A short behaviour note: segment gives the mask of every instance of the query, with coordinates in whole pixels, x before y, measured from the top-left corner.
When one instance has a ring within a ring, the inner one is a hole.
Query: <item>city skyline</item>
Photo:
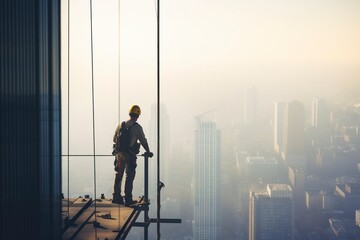
[[[247,156],[247,162],[251,163],[249,159],[252,159],[251,164],[264,164],[266,170],[266,164],[272,163],[273,164],[279,161],[280,165],[279,166],[279,170],[274,169],[267,173],[259,169],[253,168],[250,170],[250,164],[245,172],[239,171],[246,175],[242,175],[247,177],[250,171],[256,171],[251,174],[260,174],[251,180],[257,182],[257,180],[262,180],[257,184],[267,184],[270,179],[270,183],[275,181],[286,182],[293,188],[295,200],[294,201],[294,207],[295,211],[304,211],[305,208],[310,206],[308,200],[305,199],[305,195],[308,195],[307,191],[306,184],[306,171],[305,173],[306,166],[288,164],[289,170],[286,170],[286,175],[285,179],[281,169],[282,162],[285,160],[278,158],[274,163],[274,160],[265,160],[261,155],[256,157],[250,157],[253,156],[250,152],[244,154]],[[306,154],[306,149],[309,143],[315,148],[319,146],[321,150],[323,145],[314,145],[312,140],[308,143],[309,140],[306,132],[307,130],[305,126],[307,125],[310,127],[313,123],[314,113],[310,103],[310,107],[303,107],[300,102],[290,102],[290,105],[293,104],[295,108],[292,112],[297,112],[300,108],[301,117],[294,118],[297,122],[300,118],[304,127],[302,127],[304,136],[303,142],[305,140],[303,148],[304,154]],[[341,128],[338,129],[344,136],[342,141],[352,143],[356,140],[359,133],[356,121],[354,122],[350,122],[347,120],[345,122],[341,119],[347,119],[343,114],[330,114],[326,116],[332,119],[333,125],[335,122],[339,122],[343,124],[347,124],[347,128],[345,130]],[[177,198],[163,199],[164,208],[162,209],[164,215],[171,217],[172,214],[179,214],[182,216],[179,209],[185,206],[190,207],[186,202],[190,200],[182,197]],[[206,123],[211,123],[209,126],[211,125],[210,129],[217,125],[216,121],[210,122],[207,120],[203,120],[200,118],[211,119],[213,115],[217,117],[215,118],[219,120],[219,116],[212,111],[210,111],[211,117],[208,116],[209,113],[207,112],[204,114],[197,115],[193,120],[196,124],[198,130],[200,125]],[[276,133],[275,128],[276,130],[276,122],[275,120],[272,126],[273,137],[271,138],[272,142],[268,142],[269,146],[275,146],[276,139],[275,137]],[[230,158],[224,157],[229,153],[221,153],[223,160],[221,161],[226,163],[230,160],[234,166],[236,165],[235,158],[234,160],[228,159]],[[334,113],[338,111],[337,109],[341,109],[341,105],[337,106],[332,105],[334,107],[330,108],[330,112]],[[276,103],[274,106],[273,116],[267,121],[271,121],[271,119],[274,119],[277,114],[276,108],[278,107]],[[282,119],[286,120],[286,113],[288,113],[288,110],[282,112]],[[332,136],[326,135],[321,135],[321,132],[320,135],[314,135],[314,136],[323,138],[326,137],[330,138]],[[284,109],[285,110],[289,107],[289,103],[281,103]],[[198,206],[194,205],[194,212],[202,210]],[[351,173],[345,168],[338,168],[343,169],[342,171],[345,175],[348,171],[349,175]],[[171,119],[171,116],[166,114],[166,110],[164,115],[167,119]],[[194,172],[193,177],[202,175],[199,173]],[[357,105],[353,105],[355,115],[357,113],[356,108]],[[195,144],[194,151],[201,148]],[[191,220],[191,215],[185,215],[187,219]],[[292,144],[295,144],[294,149],[297,149],[296,145],[299,141],[296,141]],[[305,161],[309,164],[315,164],[311,162],[312,161],[307,160]],[[186,234],[189,238],[189,234],[188,230],[184,230]],[[167,206],[174,206],[170,209],[167,209],[166,205]],[[326,166],[332,168],[332,167],[328,162]],[[251,127],[245,124],[245,125],[243,127],[247,128]],[[324,142],[328,143],[326,144],[331,144],[330,140]],[[240,168],[246,166],[241,164],[240,164]],[[163,104],[161,109],[164,109],[165,107]],[[169,144],[169,140],[167,142],[162,144]],[[331,196],[327,196],[327,199],[330,199]],[[172,158],[174,153],[172,153],[170,158]],[[193,192],[197,192],[194,187]],[[183,230],[178,229],[179,233]],[[276,153],[276,149],[274,149],[274,154]],[[189,172],[187,176],[191,176]],[[176,212],[172,210],[178,209]],[[193,232],[195,228],[193,224]],[[221,170],[224,171],[224,166]],[[170,189],[171,193],[174,190]],[[269,170],[270,165],[267,167]],[[351,114],[351,110],[350,112],[347,114]],[[250,135],[244,135],[249,137]],[[233,144],[237,144],[234,141]],[[181,174],[178,171],[177,174]],[[224,209],[224,206],[220,207]],[[251,209],[249,205],[249,211]],[[223,150],[224,146],[221,147]],[[271,155],[265,155],[268,156],[273,156]],[[283,181],[287,178],[288,180]],[[190,185],[187,186],[189,189]],[[283,124],[286,122],[284,120]],[[337,124],[333,126],[338,126]],[[277,155],[272,155],[275,157]],[[242,201],[247,201],[243,199]],[[245,237],[241,239],[246,239]],[[141,176],[138,178],[141,179]],[[251,191],[251,188],[248,189]],[[251,132],[247,133],[251,134]],[[353,172],[351,174],[355,174]],[[163,230],[167,232],[169,231]],[[256,129],[256,123],[255,126]],[[297,124],[294,125],[297,126]],[[355,127],[350,126],[356,126]],[[260,148],[257,149],[260,150]],[[195,220],[195,214],[194,217]],[[298,131],[300,130],[295,130]],[[326,134],[328,133],[323,133]],[[246,146],[241,146],[244,147]],[[140,171],[141,173],[141,168]],[[313,201],[315,200],[310,200]],[[355,216],[355,211],[354,214]]]
[[[193,1],[169,2],[162,6],[161,35],[161,102],[167,105],[169,115],[182,121],[174,122],[170,130],[172,136],[182,135],[184,129],[191,129],[193,125],[192,116],[218,106],[226,106],[231,109],[231,116],[225,119],[219,118],[218,125],[238,124],[244,118],[243,111],[244,92],[246,88],[257,87],[258,93],[257,113],[272,114],[272,102],[298,100],[309,106],[308,97],[320,95],[327,100],[350,83],[357,80],[360,76],[357,70],[360,63],[357,44],[360,40],[357,11],[360,7],[356,1],[350,1],[346,4],[334,1],[317,3],[307,0],[296,3],[280,0],[275,5],[263,0],[256,3],[228,0],[224,1]],[[133,104],[138,104],[150,110],[143,113],[143,120],[151,117],[150,105],[156,101],[156,7],[153,2],[144,1],[134,2],[130,1],[122,2],[120,13],[120,27],[117,1],[94,2],[94,73],[96,102],[95,115],[99,125],[116,125],[119,118],[127,118],[126,110]],[[70,99],[77,99],[71,104],[70,115],[80,112],[77,121],[72,120],[70,128],[81,130],[80,136],[86,135],[91,126],[88,120],[91,116],[89,103],[91,98],[90,83],[90,33],[88,1],[80,0],[71,3],[70,9],[69,70],[67,66],[68,8],[66,1],[62,3],[62,90],[66,92],[68,75],[70,79]],[[84,143],[81,147],[76,144],[82,140],[77,134],[72,136],[73,151],[84,152],[91,147],[91,143]],[[104,128],[104,137],[99,135],[99,142],[105,142],[113,130]],[[217,108],[219,116],[228,114],[226,108]],[[67,100],[63,98],[64,116],[65,120]],[[108,148],[101,147],[97,152],[106,153]],[[119,91],[118,86],[119,71],[121,87]],[[136,89],[137,95],[131,94],[131,89]],[[118,107],[118,95],[122,96]],[[218,35],[215,29],[222,29]],[[62,127],[66,129],[66,121]],[[183,113],[190,115],[183,117]]]

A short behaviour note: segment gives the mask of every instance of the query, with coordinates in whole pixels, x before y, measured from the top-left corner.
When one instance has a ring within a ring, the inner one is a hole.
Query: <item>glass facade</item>
[[[292,191],[290,187],[282,184],[276,184],[271,186],[268,185],[267,192],[258,192],[252,191],[250,192],[249,225],[249,239],[254,240],[260,240],[264,239],[273,240],[289,240],[294,239],[294,206],[292,198]]]
[[[1,203],[1,220],[2,224],[1,239],[56,239],[60,238],[61,214],[60,201],[61,185],[60,152],[61,154],[60,127],[60,21],[59,1],[53,0],[5,0],[0,2],[0,54],[1,102],[1,169],[2,173],[1,190],[2,194]]]
[[[216,127],[216,122],[203,122],[199,121],[195,134],[195,160],[194,175],[195,179],[194,186],[194,224],[193,229],[194,235],[194,239],[221,239],[221,188],[220,190],[221,179],[220,175],[221,171],[220,156],[221,143],[220,132]]]

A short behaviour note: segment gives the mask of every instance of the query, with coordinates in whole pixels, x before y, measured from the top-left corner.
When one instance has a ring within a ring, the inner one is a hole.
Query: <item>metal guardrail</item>
[[[148,229],[150,224],[153,223],[181,223],[181,219],[167,219],[149,218],[149,207],[150,203],[148,197],[148,171],[149,165],[148,160],[149,162],[149,157],[150,156],[145,153],[144,154],[138,155],[136,156],[140,156],[144,157],[144,194],[143,199],[144,197],[144,202],[135,207],[139,208],[140,211],[144,211],[144,221],[142,222],[135,222],[131,225],[133,226],[140,227],[144,227],[144,240],[148,240]]]

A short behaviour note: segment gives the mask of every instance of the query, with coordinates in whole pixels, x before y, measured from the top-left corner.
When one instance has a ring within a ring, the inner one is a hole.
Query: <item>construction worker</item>
[[[141,144],[145,150],[148,157],[152,157],[154,153],[150,152],[148,143],[143,131],[142,127],[137,122],[138,119],[141,113],[141,109],[138,105],[134,105],[130,108],[129,113],[130,119],[119,124],[116,129],[113,139],[114,145],[119,144],[119,140],[120,132],[125,132],[122,129],[126,128],[128,141],[128,146],[126,149],[122,149],[117,146],[114,151],[116,159],[115,162],[115,172],[116,170],[114,185],[114,189],[113,198],[112,202],[118,204],[125,204],[125,206],[130,206],[138,202],[132,199],[133,182],[135,177],[136,161],[137,159],[136,154],[139,153],[140,145]],[[121,195],[121,184],[124,173],[125,170],[126,176],[125,180],[124,199]],[[137,143],[139,139],[140,143]]]

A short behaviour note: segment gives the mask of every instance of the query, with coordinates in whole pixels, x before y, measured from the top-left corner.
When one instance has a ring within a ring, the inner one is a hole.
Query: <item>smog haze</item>
[[[194,213],[192,204],[194,176],[195,149],[196,145],[195,131],[200,129],[197,120],[216,123],[216,129],[221,130],[221,191],[232,195],[230,200],[225,197],[222,201],[222,225],[223,239],[247,239],[248,234],[240,231],[236,225],[244,222],[241,215],[249,215],[240,205],[241,186],[236,184],[244,181],[236,170],[237,154],[246,151],[249,155],[272,157],[274,150],[274,104],[278,102],[287,103],[298,100],[304,107],[304,132],[313,126],[314,98],[322,99],[329,107],[333,117],[360,102],[360,2],[356,0],[339,1],[335,0],[304,1],[274,0],[230,0],[216,1],[212,0],[180,1],[169,0],[160,2],[160,96],[163,114],[160,122],[167,125],[161,144],[163,178],[167,180],[163,191],[164,211],[166,216],[166,199],[174,199],[180,204],[177,218],[183,218],[182,236],[174,236],[164,228],[166,238],[192,236],[195,229],[191,229]],[[110,155],[112,150],[112,138],[119,121],[127,120],[130,106],[137,104],[141,107],[142,113],[138,121],[143,128],[155,157],[150,161],[156,161],[155,106],[157,98],[157,46],[156,3],[152,1],[121,1],[117,1],[93,1],[93,62],[95,134],[96,154]],[[62,154],[94,154],[93,139],[90,10],[88,0],[70,1],[70,9],[64,0],[62,6],[61,58],[62,74]],[[69,169],[70,179],[69,197],[93,193],[93,157],[71,157]],[[97,157],[96,162],[97,191],[111,198],[114,174],[112,157]],[[255,112],[254,122],[247,124],[245,118],[246,106],[251,89],[255,89]],[[134,195],[142,195],[143,165],[139,157],[135,182]],[[67,174],[68,159],[63,156],[63,190],[66,197],[68,190]],[[355,115],[357,120],[343,127],[355,127],[359,136],[359,116]],[[240,208],[239,216],[233,213],[233,208]],[[279,176],[278,180],[282,183],[291,184]],[[316,173],[309,171],[305,175],[315,177]],[[355,147],[360,151],[360,140]],[[153,168],[151,174],[156,174]]]

